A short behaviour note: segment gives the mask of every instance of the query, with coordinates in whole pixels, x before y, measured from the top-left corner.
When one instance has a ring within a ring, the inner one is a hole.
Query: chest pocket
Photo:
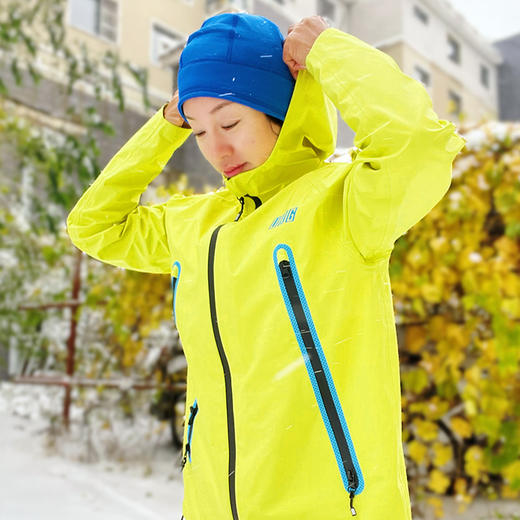
[[[296,267],[294,258],[291,248],[285,244],[278,244],[273,253],[273,259],[280,288],[291,324],[306,365],[307,370],[321,414],[325,426],[335,455],[344,486],[350,498],[350,507],[352,515],[357,515],[352,502],[355,496],[364,490],[364,482],[361,470],[354,447],[326,358],[315,328]]]

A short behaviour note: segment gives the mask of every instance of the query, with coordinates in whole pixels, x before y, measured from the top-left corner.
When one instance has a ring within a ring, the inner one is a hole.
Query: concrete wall
[[[348,17],[347,28],[348,32],[369,43],[376,46],[386,43],[402,34],[403,29],[402,8],[402,0],[359,0],[353,4],[348,13]]]

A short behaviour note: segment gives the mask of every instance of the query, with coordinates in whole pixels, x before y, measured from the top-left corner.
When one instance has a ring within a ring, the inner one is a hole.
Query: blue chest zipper
[[[191,464],[191,442],[193,431],[193,427],[194,421],[198,411],[198,405],[196,399],[193,405],[194,406],[190,406],[190,414],[188,422],[187,441],[185,448],[184,456],[183,457],[181,466],[181,470],[183,469],[188,458]]]
[[[301,350],[320,410],[324,422],[333,448],[344,485],[350,500],[350,511],[353,517],[357,515],[353,502],[355,496],[363,491],[364,482],[360,467],[355,452],[354,447],[330,371],[311,316],[303,291],[290,247],[284,244],[280,244],[274,250],[273,257],[279,283],[294,332]],[[284,249],[290,259],[278,261],[277,252]]]

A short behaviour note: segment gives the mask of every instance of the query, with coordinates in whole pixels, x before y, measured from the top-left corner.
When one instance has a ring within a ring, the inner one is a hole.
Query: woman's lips
[[[242,164],[230,169],[224,170],[224,174],[229,178],[234,176],[242,172],[247,163],[242,163]]]

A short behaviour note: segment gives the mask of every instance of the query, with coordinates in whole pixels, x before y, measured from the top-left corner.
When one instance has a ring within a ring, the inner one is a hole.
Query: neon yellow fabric
[[[225,187],[214,193],[173,199],[151,207],[139,206],[139,196],[191,132],[164,121],[160,110],[124,146],[85,193],[68,217],[68,231],[73,242],[89,255],[116,266],[153,273],[169,273],[177,261],[176,319],[188,363],[187,409],[197,400],[198,409],[191,432],[191,457],[183,471],[185,491],[183,510],[186,520],[342,520],[350,518],[349,495],[344,486],[335,454],[281,289],[275,263],[288,256],[282,249],[272,258],[276,245],[285,244],[291,248],[305,298],[348,428],[365,485],[352,502],[360,520],[402,520],[411,518],[401,435],[399,364],[388,265],[394,241],[431,210],[451,185],[451,162],[464,144],[451,123],[438,119],[421,84],[402,73],[392,59],[348,34],[332,28],[320,34],[306,60],[307,71],[300,71],[285,123],[272,154],[263,165],[225,181]],[[324,162],[335,148],[336,109],[356,133],[357,154],[352,164]],[[228,363],[232,394],[226,389],[224,371],[210,317],[208,259],[211,235],[221,225],[214,251],[215,307],[221,341]],[[260,208],[247,196],[240,220],[233,222],[241,207],[237,199],[246,194],[262,199]],[[230,437],[233,433],[236,445],[230,480]],[[236,513],[232,514],[230,485],[236,497]],[[233,417],[228,413],[231,396]]]

